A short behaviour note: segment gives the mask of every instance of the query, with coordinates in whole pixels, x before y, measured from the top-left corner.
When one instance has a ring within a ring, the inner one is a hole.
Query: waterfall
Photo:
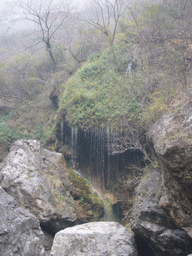
[[[74,128],[73,126],[71,129],[71,148],[73,153],[76,153],[77,149],[78,139],[78,128],[76,127]]]
[[[110,174],[110,149],[109,151],[110,147],[110,134],[109,127],[107,127],[107,182],[109,183],[111,179]]]
[[[74,134],[74,150],[77,151],[78,141],[78,127],[75,127]]]
[[[71,130],[71,146],[73,154],[77,154],[78,156],[79,164],[81,171],[85,177],[89,179],[93,183],[98,184],[103,191],[109,183],[110,185],[111,178],[115,175],[111,175],[111,168],[110,164],[111,160],[109,148],[110,140],[110,132],[108,127],[107,131],[101,130],[91,131],[85,132],[81,129],[72,127]]]
[[[112,183],[117,182],[126,171],[128,165],[135,163],[141,156],[141,154],[133,150],[129,150],[121,154],[117,154],[111,155],[110,149],[111,145],[111,139],[117,141],[118,141],[117,134],[115,133],[111,134],[110,128],[109,127],[105,130],[100,129],[95,131],[90,130],[85,132],[85,131],[77,127],[70,127],[67,122],[61,122],[60,127],[60,139],[62,143],[68,145],[71,149],[71,163],[74,168],[79,169],[83,176],[90,180],[90,182],[98,187],[103,190],[110,187]]]
[[[103,195],[101,198],[102,198],[104,205],[105,212],[104,219],[106,221],[117,221],[117,220],[114,215],[112,207],[112,205],[108,200],[104,199]]]
[[[64,122],[61,122],[61,142],[63,145],[64,141]]]
[[[73,153],[74,147],[74,128],[72,126],[71,131],[71,147]]]
[[[112,205],[109,201],[110,200],[105,199],[105,198],[100,191],[93,186],[88,179],[84,178],[84,177],[81,173],[76,170],[74,170],[79,176],[86,180],[92,190],[92,191],[96,192],[99,198],[102,199],[104,207],[104,212],[105,212],[104,216],[104,220],[107,221],[116,221],[116,219],[113,212]]]

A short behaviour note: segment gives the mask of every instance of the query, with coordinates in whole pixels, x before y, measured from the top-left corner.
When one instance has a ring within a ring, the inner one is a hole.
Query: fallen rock
[[[160,201],[160,206],[170,216],[177,226],[187,231],[192,238],[192,160],[192,87],[189,87],[173,105],[172,110],[160,119],[153,125],[148,133],[148,139],[158,158],[161,162],[163,166],[163,173],[164,193]]]
[[[119,255],[124,256],[137,256],[133,234],[121,225],[117,223],[113,222],[93,222],[89,223],[80,225],[70,228],[67,228],[61,231],[56,234],[51,252],[51,256],[67,256],[71,255],[76,256],[82,255],[80,256],[97,256],[106,255],[115,256]]]
[[[181,256],[186,255],[191,252],[191,244],[192,240],[185,231],[178,228],[171,219],[158,205],[160,199],[163,193],[164,188],[163,185],[160,172],[154,171],[148,174],[148,176],[144,178],[140,185],[138,187],[136,193],[136,197],[132,213],[131,220],[131,227],[136,236],[136,240],[140,243],[145,244],[149,247],[150,254],[157,256]]]
[[[0,247],[0,255],[5,256],[44,256],[45,254],[43,245],[44,237],[43,233],[40,228],[39,222],[35,216],[30,213],[25,209],[19,207],[17,203],[12,196],[8,195],[0,186]]]
[[[13,196],[19,204],[21,206],[27,209],[32,213],[40,220],[42,229],[44,230],[53,236],[56,232],[69,226],[86,222],[97,217],[101,217],[97,213],[103,214],[105,210],[99,211],[104,208],[99,203],[99,198],[96,205],[99,207],[93,208],[94,204],[89,194],[89,203],[84,200],[83,195],[85,196],[86,192],[76,199],[73,195],[78,195],[78,190],[70,179],[74,174],[66,167],[64,159],[62,154],[43,149],[39,141],[31,140],[20,140],[13,144],[0,172],[0,183],[7,193]],[[82,206],[80,200],[84,202]],[[94,198],[98,198],[96,194]]]

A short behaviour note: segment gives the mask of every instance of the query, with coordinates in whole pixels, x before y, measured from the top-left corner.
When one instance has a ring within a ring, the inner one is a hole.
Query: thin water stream
[[[105,211],[104,220],[107,221],[117,221],[113,212],[112,205],[109,200],[105,198],[102,194],[102,192],[98,190],[94,187],[93,186],[89,181],[89,179],[88,181],[85,177],[84,178],[82,174],[75,170],[74,170],[79,176],[86,180],[90,187],[94,192],[96,192],[100,199],[102,199],[104,206],[104,213]]]

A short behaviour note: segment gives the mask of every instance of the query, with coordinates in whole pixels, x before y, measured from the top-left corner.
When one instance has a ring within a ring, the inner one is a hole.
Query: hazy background
[[[31,23],[30,24],[25,20],[24,22],[22,19],[22,11],[20,7],[19,9],[18,3],[21,2],[27,2],[24,0],[19,0],[21,1],[15,0],[0,0],[0,34],[3,35],[8,35],[17,32],[18,30],[22,30],[28,28],[33,25]],[[68,2],[73,5],[75,9],[82,9],[87,3],[92,1],[88,0],[88,1],[82,0],[73,0]],[[33,1],[38,3],[40,1],[36,0]]]

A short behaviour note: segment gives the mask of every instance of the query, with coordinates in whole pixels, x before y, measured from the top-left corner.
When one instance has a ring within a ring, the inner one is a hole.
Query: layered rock
[[[79,202],[82,198],[77,198],[79,191],[70,179],[73,175],[65,165],[64,159],[62,154],[43,149],[41,146],[40,142],[32,140],[20,140],[13,144],[0,172],[0,182],[2,186],[9,194],[13,196],[20,205],[27,209],[32,213],[40,220],[42,228],[52,235],[53,235],[59,230],[77,224],[89,221],[103,214],[103,207],[97,202],[97,208],[92,209],[90,205],[96,205],[90,200],[89,204],[83,200],[84,206]],[[85,204],[87,206],[86,210],[83,209]]]
[[[161,198],[159,204],[162,209],[171,217],[177,226],[187,231],[192,238],[192,161],[192,87],[189,87],[185,93],[177,100],[173,106],[171,111],[155,123],[148,133],[148,138],[158,158],[160,159],[163,166],[163,173],[164,193]]]
[[[8,195],[0,186],[0,247],[0,255],[5,256],[21,256],[19,255],[26,256],[44,256],[45,254],[43,245],[44,237],[39,225],[39,222],[35,216],[25,209],[19,207],[17,203],[12,196]]]
[[[145,177],[137,189],[135,202],[131,218],[131,227],[135,234],[136,234],[136,238],[139,243],[147,244],[149,248],[148,252],[145,251],[146,254],[140,254],[143,255],[149,254],[148,255],[163,256],[180,256],[187,255],[187,253],[191,252],[191,243],[192,241],[188,235],[184,230],[178,229],[174,222],[170,220],[169,216],[158,206],[159,201],[161,197],[164,192],[164,188],[160,172],[154,171],[148,175],[150,176]]]
[[[71,255],[75,256],[79,255],[86,256],[97,256],[106,255],[115,256],[119,255],[124,256],[137,256],[133,234],[131,233],[125,228],[119,224],[114,222],[94,222],[75,226],[71,228],[67,228],[61,231],[56,234],[51,252],[51,256],[67,256]]]

